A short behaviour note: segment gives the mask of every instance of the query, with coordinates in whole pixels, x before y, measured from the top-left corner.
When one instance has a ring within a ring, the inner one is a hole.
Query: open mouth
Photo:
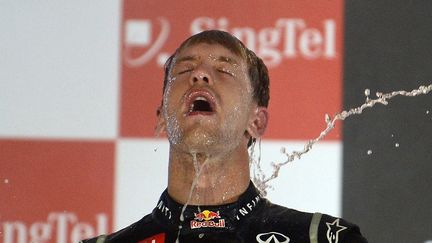
[[[196,91],[194,92],[193,92],[188,96],[188,100],[187,104],[188,110],[187,115],[210,115],[214,113],[215,111],[213,98],[208,92]]]
[[[213,112],[213,110],[209,102],[202,97],[198,97],[191,105],[189,111],[190,112]]]

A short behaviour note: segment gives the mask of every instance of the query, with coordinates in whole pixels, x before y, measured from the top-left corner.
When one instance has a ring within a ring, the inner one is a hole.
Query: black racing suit
[[[367,243],[366,239],[361,234],[358,227],[342,219],[319,213],[305,213],[273,204],[261,196],[251,181],[247,190],[242,194],[237,202],[220,206],[187,206],[181,221],[182,205],[174,201],[165,190],[153,212],[135,223],[115,233],[83,241],[85,243],[90,242],[105,243],[174,243],[178,239],[180,243],[187,242],[239,242],[250,243],[254,242],[265,243]]]

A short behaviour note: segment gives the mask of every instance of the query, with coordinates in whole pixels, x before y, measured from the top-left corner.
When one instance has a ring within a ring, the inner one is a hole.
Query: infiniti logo
[[[270,232],[266,233],[262,233],[257,235],[256,238],[257,242],[262,243],[289,243],[290,241],[290,239],[286,236],[280,233],[276,232]]]

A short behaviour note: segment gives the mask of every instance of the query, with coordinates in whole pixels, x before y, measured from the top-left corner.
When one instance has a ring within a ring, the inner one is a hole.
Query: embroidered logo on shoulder
[[[290,241],[289,237],[277,232],[268,232],[266,233],[262,233],[257,235],[256,238],[257,242],[260,243],[289,243]]]
[[[330,223],[327,222],[326,224],[328,229],[326,235],[329,243],[338,243],[339,239],[339,233],[344,230],[348,228],[340,225],[340,219],[336,219],[334,222]]]
[[[166,206],[162,200],[160,200],[156,207],[163,215],[169,219],[171,219],[172,215],[171,210]]]
[[[225,226],[225,220],[220,218],[219,211],[215,212],[208,210],[204,210],[203,212],[197,213],[194,214],[195,218],[193,218],[195,219],[190,221],[190,225],[191,229],[199,228],[203,227],[224,228]]]
[[[137,243],[164,243],[165,241],[165,233],[161,233],[156,235],[155,235],[140,241]]]

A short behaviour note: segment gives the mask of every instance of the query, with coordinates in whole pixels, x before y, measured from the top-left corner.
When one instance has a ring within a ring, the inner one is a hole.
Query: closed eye
[[[193,71],[193,69],[186,69],[184,70],[183,70],[179,72],[178,71],[178,75]]]
[[[218,72],[223,73],[229,75],[233,77],[235,76],[233,72],[227,69],[221,68],[223,69],[217,69]]]

